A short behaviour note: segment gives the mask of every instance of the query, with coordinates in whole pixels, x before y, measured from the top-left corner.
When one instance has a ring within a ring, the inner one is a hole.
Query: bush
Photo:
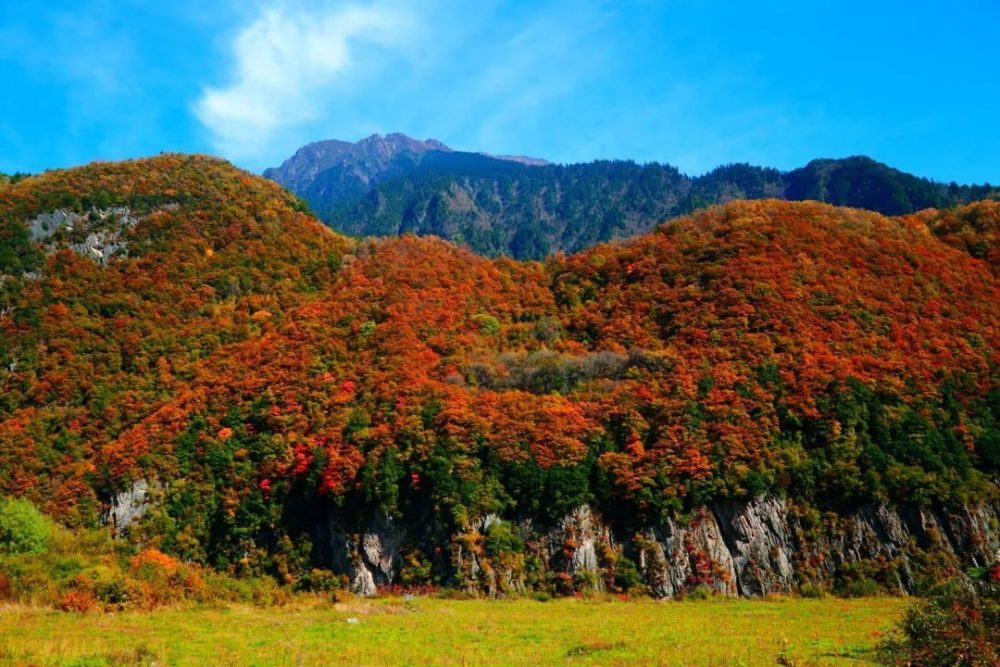
[[[300,591],[315,592],[328,592],[343,588],[343,582],[339,576],[330,570],[318,568],[314,568],[302,575],[296,582],[296,589]]]
[[[431,563],[419,550],[415,550],[406,554],[403,560],[400,570],[400,582],[405,586],[421,586],[430,584],[432,580],[433,569]]]
[[[883,587],[877,582],[866,577],[850,580],[838,585],[835,592],[840,596],[846,598],[852,598],[871,597],[884,593]]]
[[[621,554],[616,560],[614,572],[614,583],[617,590],[624,592],[630,592],[644,589],[645,582],[643,576],[634,562]]]
[[[507,554],[513,554],[520,553],[524,550],[524,545],[522,541],[514,532],[510,524],[502,521],[495,521],[487,528],[485,538],[485,548],[487,555],[495,559]]]
[[[832,590],[836,595],[847,598],[867,597],[899,591],[900,587],[900,564],[898,560],[880,558],[842,564],[838,569]]]
[[[128,582],[122,577],[114,577],[98,581],[94,584],[93,593],[97,600],[106,606],[119,609],[125,609],[133,600],[133,592]]]
[[[959,581],[951,582],[936,589],[932,595],[909,609],[900,625],[902,638],[887,641],[880,646],[881,657],[884,664],[913,667],[994,667],[1000,663],[1000,582],[988,578],[977,582]]]
[[[22,499],[7,498],[0,501],[0,554],[41,554],[47,551],[52,535],[51,523],[30,501]]]
[[[799,595],[804,598],[809,598],[818,599],[824,597],[825,593],[824,589],[818,584],[810,582],[804,582],[799,587]]]
[[[716,596],[716,591],[708,585],[700,584],[693,589],[689,591],[683,596],[685,600],[700,601],[711,599]]]
[[[500,324],[497,318],[485,313],[480,313],[473,316],[472,319],[479,327],[482,334],[492,336],[500,332]]]
[[[88,590],[70,590],[65,593],[57,603],[57,607],[62,611],[83,613],[96,610],[98,607],[98,601],[92,592]]]

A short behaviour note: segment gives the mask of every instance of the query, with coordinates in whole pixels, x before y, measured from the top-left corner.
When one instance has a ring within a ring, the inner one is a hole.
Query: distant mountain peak
[[[421,153],[429,151],[435,151],[452,152],[451,148],[436,139],[430,138],[423,140],[418,140],[401,133],[396,132],[387,134],[373,134],[355,143],[355,147],[362,147],[367,150],[382,150],[392,154],[397,154],[403,152]]]
[[[354,143],[340,140],[324,140],[305,145],[279,167],[265,170],[263,175],[296,192],[303,188],[320,174],[334,168],[339,169],[356,181],[354,188],[368,185],[375,182],[386,173],[396,173],[392,166],[396,161],[409,159],[410,163],[429,152],[453,152],[443,143],[434,139],[418,140],[401,133],[373,134]]]
[[[398,132],[385,134],[376,133],[354,142],[332,139],[307,144],[298,150],[279,167],[265,170],[263,175],[310,200],[357,197],[382,180],[419,166],[427,154],[475,155],[484,158],[530,166],[540,166],[551,164],[543,159],[514,155],[494,155],[486,153],[460,153],[438,140],[431,138],[420,140]]]

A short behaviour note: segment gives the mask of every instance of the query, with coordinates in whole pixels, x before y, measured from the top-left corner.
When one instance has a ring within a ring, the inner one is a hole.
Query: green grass
[[[452,600],[418,598],[328,603],[318,599],[299,599],[288,606],[263,609],[238,605],[173,608],[147,613],[71,614],[30,607],[0,607],[0,665],[400,665],[711,665],[774,666],[780,654],[792,665],[871,665],[871,648],[901,615],[905,602],[895,598],[834,599],[781,599],[773,601],[719,600],[676,602],[559,599],[547,602]]]

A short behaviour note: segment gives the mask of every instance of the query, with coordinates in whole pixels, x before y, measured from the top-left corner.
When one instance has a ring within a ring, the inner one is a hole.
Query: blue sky
[[[790,169],[815,158],[867,154],[904,170],[945,181],[1000,183],[1000,50],[996,46],[1000,9],[999,0],[822,2],[541,1],[276,0],[139,2],[131,0],[81,0],[32,3],[9,1],[0,4],[0,171],[29,171],[174,151],[214,153],[255,171],[278,164],[303,143],[328,138],[355,140],[376,132],[400,131],[421,138],[434,137],[458,149],[524,154],[565,162],[613,158],[668,162],[693,175],[731,161]]]

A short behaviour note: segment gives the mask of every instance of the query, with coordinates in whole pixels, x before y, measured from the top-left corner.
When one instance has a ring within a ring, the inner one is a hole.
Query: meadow
[[[149,612],[75,614],[28,606],[0,606],[0,665],[72,665],[80,667],[127,665],[460,665],[695,665],[699,666],[874,665],[874,647],[899,618],[907,605],[904,599],[881,597],[850,599],[699,600],[660,602],[650,600],[578,599],[487,601],[414,597],[334,602],[317,597],[297,598],[287,605],[265,608],[234,604],[172,607]]]

